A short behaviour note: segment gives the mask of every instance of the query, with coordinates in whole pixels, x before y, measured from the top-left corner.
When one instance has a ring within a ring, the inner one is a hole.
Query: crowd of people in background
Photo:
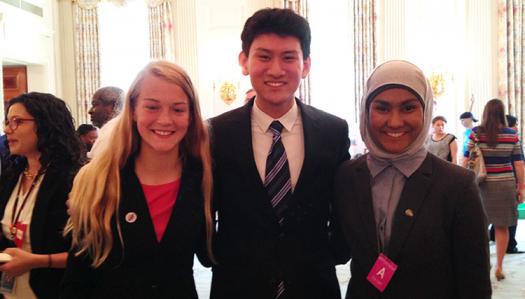
[[[246,93],[244,106],[204,121],[201,116],[198,95],[187,73],[173,62],[152,61],[138,74],[127,92],[109,85],[95,91],[89,112],[91,124],[82,124],[75,130],[73,118],[64,101],[50,94],[31,92],[9,100],[4,119],[4,135],[0,141],[0,249],[9,257],[0,264],[0,293],[6,298],[198,298],[192,269],[195,254],[203,266],[212,267],[211,299],[293,299],[342,298],[334,266],[351,261],[346,298],[454,298],[491,298],[488,224],[494,225],[496,248],[495,279],[504,279],[503,263],[505,252],[518,253],[514,238],[517,222],[517,206],[525,192],[523,155],[515,117],[506,116],[503,102],[495,98],[486,104],[480,126],[470,111],[459,116],[465,129],[461,147],[454,135],[445,131],[446,117],[432,115],[434,102],[430,86],[421,69],[408,61],[392,60],[379,65],[368,78],[360,105],[359,131],[368,151],[350,161],[347,121],[303,103],[295,95],[302,79],[309,75],[311,31],[305,18],[287,9],[260,9],[246,21],[241,36],[242,47],[238,59],[243,75],[249,76],[253,88]],[[487,179],[478,184],[473,173],[457,164],[468,165],[473,147],[480,147],[487,170]]]

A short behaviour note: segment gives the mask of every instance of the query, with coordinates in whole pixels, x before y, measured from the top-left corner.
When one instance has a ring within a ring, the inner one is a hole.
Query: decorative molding
[[[43,8],[34,4],[27,2],[23,0],[0,0],[0,2],[7,3],[5,4],[11,5],[20,9],[38,16],[43,17]]]

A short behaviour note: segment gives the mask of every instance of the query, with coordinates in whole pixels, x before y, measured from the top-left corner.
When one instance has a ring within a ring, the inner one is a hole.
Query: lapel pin
[[[125,217],[126,222],[130,223],[134,223],[137,219],[137,214],[133,212],[130,212],[126,214]]]
[[[405,215],[411,217],[415,216],[414,215],[413,210],[411,209],[406,209],[405,211]]]

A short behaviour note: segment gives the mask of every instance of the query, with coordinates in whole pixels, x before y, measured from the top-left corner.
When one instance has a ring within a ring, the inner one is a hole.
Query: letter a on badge
[[[383,279],[385,274],[385,267],[382,267],[376,274],[376,276],[380,276],[380,279]]]

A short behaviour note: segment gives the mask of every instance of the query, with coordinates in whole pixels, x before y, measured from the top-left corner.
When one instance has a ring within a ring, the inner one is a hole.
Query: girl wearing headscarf
[[[486,220],[473,173],[444,161],[428,153],[424,146],[431,120],[433,99],[430,86],[422,71],[417,66],[405,61],[396,60],[386,62],[376,68],[368,80],[360,108],[360,133],[369,153],[356,160],[345,162],[339,170],[335,180],[336,208],[339,223],[351,254],[351,278],[345,298],[490,298],[489,257],[486,227]]]

